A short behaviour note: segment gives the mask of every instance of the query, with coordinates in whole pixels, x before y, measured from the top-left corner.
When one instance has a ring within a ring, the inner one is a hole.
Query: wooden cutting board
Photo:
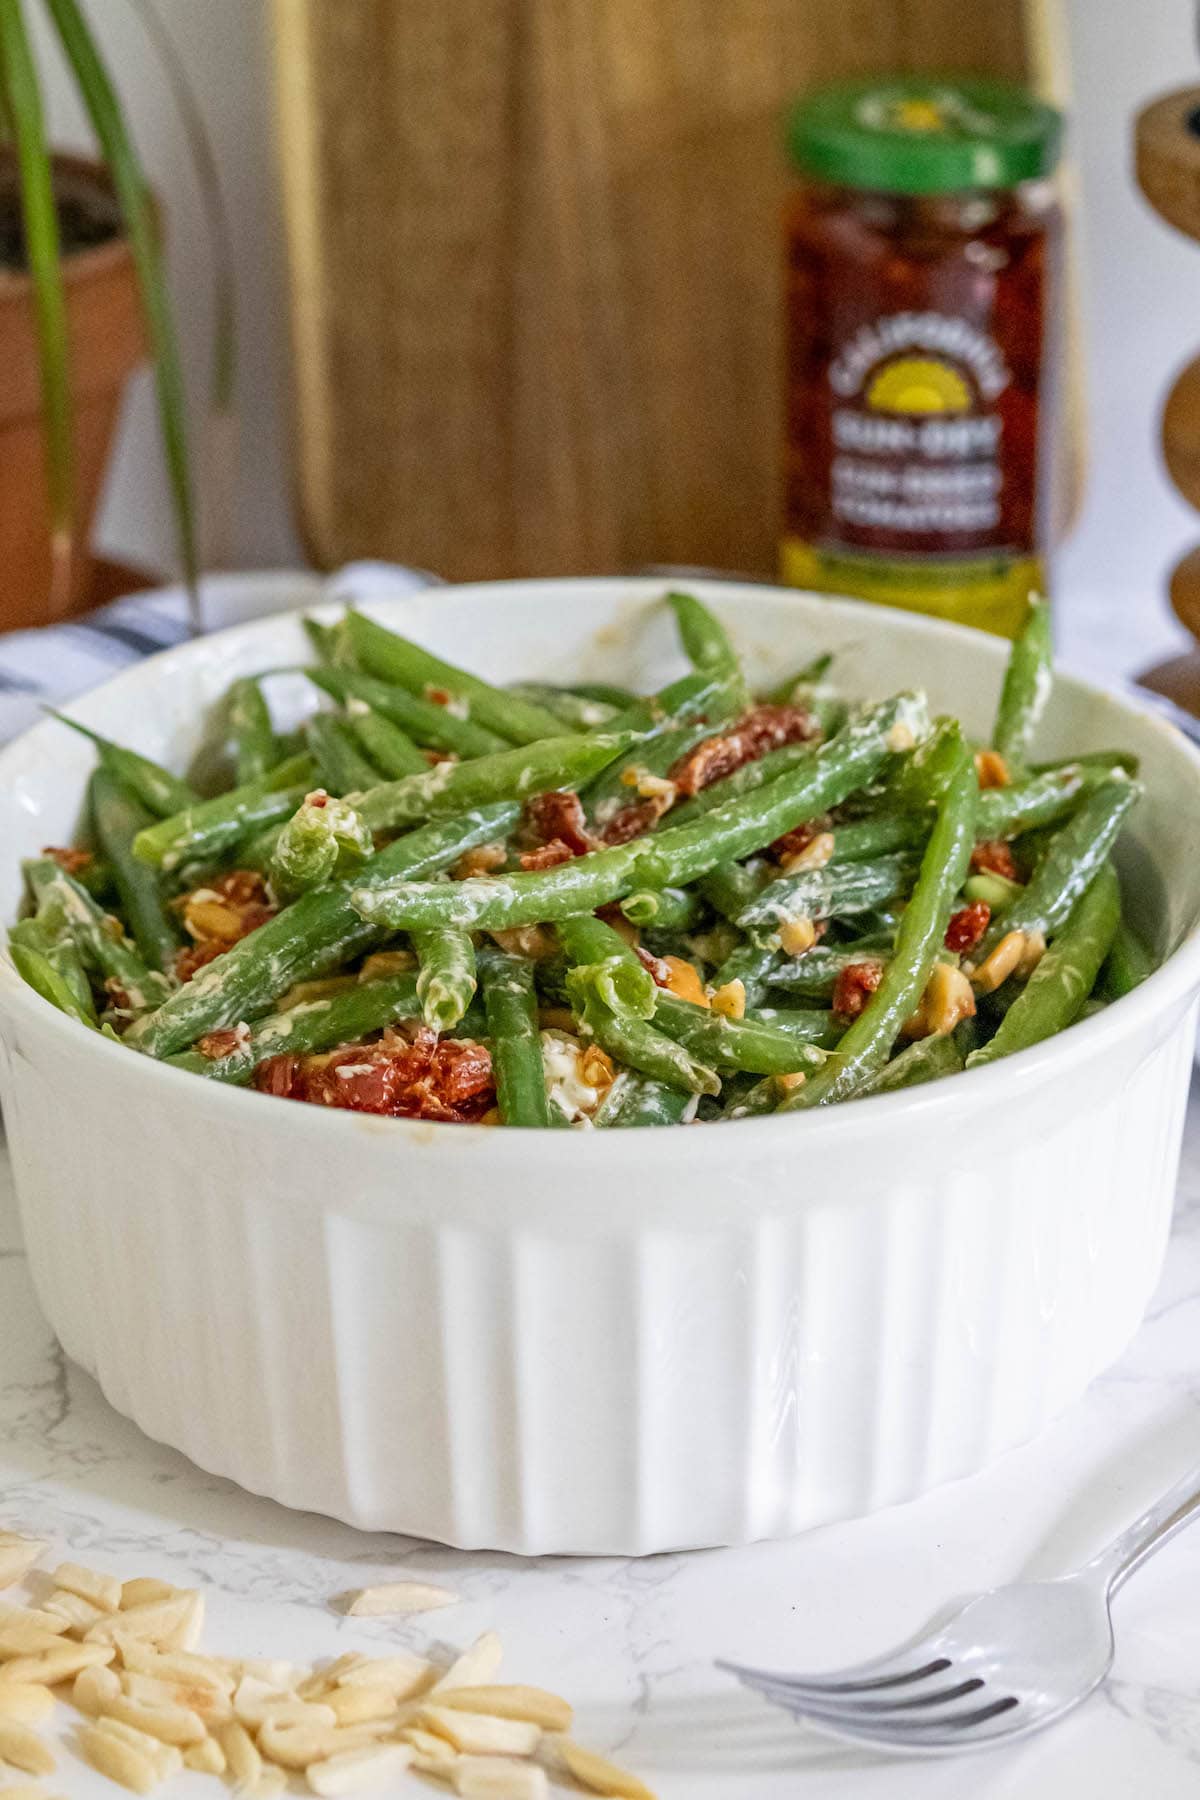
[[[699,564],[771,575],[775,567],[781,398],[779,343],[783,104],[806,86],[842,74],[938,68],[1023,77],[1052,92],[1059,78],[1049,0],[758,0],[273,0],[295,372],[296,462],[302,530],[319,565],[370,554],[415,563],[456,579]]]

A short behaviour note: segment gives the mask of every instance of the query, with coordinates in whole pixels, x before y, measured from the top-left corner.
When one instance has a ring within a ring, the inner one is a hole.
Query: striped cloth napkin
[[[137,660],[185,641],[189,634],[185,595],[179,587],[167,587],[125,598],[58,626],[0,634],[0,743],[8,740],[38,721],[43,703],[60,704],[99,684]],[[316,604],[319,600],[353,601],[401,597],[435,584],[436,576],[390,564],[363,562],[349,565],[324,581],[310,573],[292,576],[212,576],[205,580],[201,596],[208,630],[216,630],[270,612]]]

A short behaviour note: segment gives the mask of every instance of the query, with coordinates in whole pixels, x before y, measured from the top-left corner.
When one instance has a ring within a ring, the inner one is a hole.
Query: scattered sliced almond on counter
[[[111,1663],[116,1653],[112,1645],[54,1640],[54,1647],[38,1654],[17,1657],[0,1665],[0,1680],[42,1684],[53,1686],[72,1679],[84,1668]]]
[[[122,1583],[118,1578],[71,1562],[60,1564],[51,1577],[59,1589],[82,1598],[103,1613],[114,1613],[120,1608],[122,1600]]]
[[[122,1610],[148,1604],[157,1603],[171,1598],[177,1591],[171,1584],[153,1577],[137,1577],[122,1583],[120,1605]]]
[[[548,1691],[528,1686],[491,1684],[474,1687],[451,1688],[439,1694],[439,1704],[447,1708],[485,1714],[500,1718],[529,1721],[551,1732],[568,1732],[572,1723],[573,1709],[564,1699]]]
[[[444,1738],[461,1754],[529,1756],[535,1751],[542,1735],[540,1726],[520,1719],[505,1718],[476,1712],[462,1712],[446,1707],[429,1705],[422,1708],[418,1720],[420,1726]]]
[[[460,1596],[441,1586],[413,1581],[401,1581],[377,1585],[352,1592],[344,1609],[349,1616],[362,1617],[411,1615],[458,1604]]]
[[[103,1665],[94,1665],[83,1669],[76,1677],[72,1693],[74,1704],[84,1713],[93,1716],[100,1715],[112,1700],[120,1697],[122,1690],[121,1680],[113,1669]]]
[[[546,1800],[549,1791],[545,1772],[539,1765],[515,1763],[510,1760],[492,1757],[463,1757],[454,1765],[453,1778],[455,1793],[463,1800]]]
[[[262,1759],[252,1737],[240,1721],[236,1719],[218,1729],[215,1735],[217,1742],[225,1757],[228,1769],[239,1793],[254,1794],[263,1768]]]
[[[198,1743],[184,1748],[183,1757],[184,1766],[196,1772],[219,1776],[225,1773],[227,1764],[225,1755],[215,1738],[208,1736]]]
[[[353,1665],[338,1675],[336,1686],[344,1688],[363,1686],[388,1688],[401,1701],[429,1690],[439,1674],[434,1664],[416,1655],[404,1652],[398,1652],[377,1660],[359,1656]]]
[[[339,1796],[368,1791],[382,1791],[384,1785],[398,1777],[412,1762],[412,1753],[409,1745],[387,1744],[338,1753],[326,1760],[315,1763],[308,1768],[306,1776],[310,1790],[322,1796]]]
[[[584,1787],[611,1800],[655,1800],[655,1794],[637,1777],[568,1738],[554,1740],[554,1753],[561,1765]]]
[[[490,1631],[484,1633],[464,1652],[456,1659],[434,1684],[430,1691],[431,1695],[437,1695],[449,1688],[481,1685],[491,1682],[502,1661],[502,1645],[496,1633]]]
[[[95,1605],[90,1601],[69,1590],[61,1589],[54,1592],[45,1600],[43,1610],[48,1616],[61,1618],[69,1634],[82,1637],[85,1632],[107,1615],[106,1610]]]
[[[55,1699],[51,1689],[45,1685],[8,1681],[2,1681],[0,1685],[0,1719],[32,1726],[41,1723],[53,1710]]]
[[[60,1636],[66,1633],[68,1621],[61,1614],[50,1612],[42,1608],[30,1607],[14,1604],[0,1603],[0,1633],[22,1626],[39,1628],[52,1635]]]
[[[43,1542],[23,1537],[11,1532],[0,1532],[0,1588],[6,1588],[18,1582],[34,1567],[46,1546]]]
[[[419,1727],[410,1727],[403,1732],[404,1741],[413,1751],[413,1767],[423,1773],[444,1777],[453,1769],[459,1760],[458,1754],[447,1740]]]
[[[51,1750],[27,1725],[0,1717],[0,1760],[30,1774],[41,1775],[53,1772],[56,1767],[56,1760]]]

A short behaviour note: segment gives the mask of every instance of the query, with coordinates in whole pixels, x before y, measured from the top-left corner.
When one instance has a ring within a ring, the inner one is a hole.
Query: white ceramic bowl
[[[1036,1050],[936,1086],[807,1115],[715,1128],[540,1135],[370,1118],[280,1102],[187,1077],[82,1031],[44,1004],[0,961],[3,1096],[31,1265],[41,1302],[66,1350],[145,1431],[251,1490],[369,1527],[525,1552],[643,1552],[777,1536],[896,1502],[976,1469],[1036,1432],[1118,1354],[1138,1325],[1158,1272],[1170,1218],[1200,975],[1200,761],[1171,727],[1079,682],[1061,681],[1041,745],[1046,756],[1123,743],[1140,755],[1149,792],[1127,834],[1125,880],[1167,963],[1135,994]],[[674,664],[658,581],[482,585],[429,592],[380,615],[500,682],[532,674],[660,681]],[[918,684],[982,735],[992,717],[1006,646],[974,633],[888,611],[746,586],[696,583],[734,630],[755,679],[781,675],[824,645],[839,650],[839,677],[864,697]],[[302,659],[307,649],[297,618],[277,616],[153,658],[76,704],[78,717],[182,768],[206,710],[234,676]],[[0,756],[0,917],[15,914],[21,856],[72,837],[91,758],[85,743],[45,723]]]

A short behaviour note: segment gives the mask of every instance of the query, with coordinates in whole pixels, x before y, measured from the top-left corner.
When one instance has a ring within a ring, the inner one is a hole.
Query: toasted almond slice
[[[740,1020],[745,1017],[746,1005],[746,988],[741,978],[734,978],[715,990],[711,998],[711,1009],[718,1014],[734,1020]]]
[[[193,1594],[186,1591],[177,1591],[169,1599],[131,1607],[105,1618],[89,1629],[86,1635],[87,1642],[116,1643],[119,1637],[137,1637],[165,1647],[170,1636],[183,1625],[191,1610]]]
[[[384,1658],[359,1658],[353,1666],[343,1671],[336,1680],[339,1687],[369,1686],[386,1688],[400,1701],[428,1690],[436,1672],[435,1666],[423,1658],[401,1651]]]
[[[411,1747],[413,1754],[413,1767],[420,1772],[445,1778],[459,1760],[458,1755],[448,1741],[434,1733],[413,1726],[405,1729],[402,1734],[404,1742]]]
[[[184,1746],[202,1741],[207,1734],[205,1723],[195,1712],[171,1700],[138,1698],[123,1693],[105,1708],[104,1716],[124,1723],[163,1743]]]
[[[548,1731],[569,1732],[574,1710],[564,1699],[550,1692],[530,1686],[492,1684],[476,1687],[450,1688],[439,1695],[438,1704],[451,1709],[531,1722]]]
[[[27,1725],[6,1719],[0,1719],[0,1761],[9,1763],[25,1772],[39,1776],[53,1772],[56,1767],[56,1760],[51,1750]]]
[[[57,1589],[46,1599],[43,1610],[64,1620],[69,1633],[80,1637],[101,1619],[107,1616],[105,1609],[99,1608],[90,1601],[66,1589]]]
[[[539,1726],[521,1719],[503,1718],[475,1712],[458,1712],[446,1707],[426,1705],[420,1711],[419,1724],[445,1738],[462,1754],[529,1756],[536,1748],[542,1732]]]
[[[49,1687],[42,1684],[0,1681],[0,1718],[28,1725],[40,1724],[54,1709],[55,1699]]]
[[[558,1759],[575,1780],[585,1787],[612,1800],[655,1800],[656,1796],[636,1775],[615,1765],[569,1738],[563,1737],[554,1740],[554,1749]]]
[[[361,1617],[410,1615],[438,1609],[459,1603],[460,1597],[452,1591],[441,1586],[413,1581],[400,1581],[358,1590],[349,1596],[345,1610],[350,1616]]]
[[[116,1653],[111,1645],[76,1642],[58,1639],[54,1641],[54,1647],[39,1654],[15,1658],[0,1666],[0,1682],[7,1681],[42,1683],[51,1686],[73,1679],[84,1668],[109,1664]]]
[[[160,1778],[154,1760],[99,1725],[86,1726],[80,1733],[79,1744],[84,1755],[94,1768],[114,1782],[139,1795],[148,1795],[157,1786]]]
[[[136,1577],[122,1583],[120,1604],[122,1611],[150,1604],[157,1604],[172,1598],[178,1590],[172,1584],[154,1577]]]
[[[89,1602],[103,1613],[115,1613],[121,1605],[122,1584],[117,1577],[71,1562],[63,1562],[54,1572],[52,1578],[58,1588],[74,1594]]]
[[[104,1712],[112,1699],[119,1698],[122,1690],[120,1678],[112,1668],[102,1665],[93,1665],[82,1669],[75,1679],[72,1695],[75,1705],[86,1714],[97,1716]]]
[[[397,1709],[396,1697],[388,1688],[355,1685],[331,1690],[327,1695],[324,1703],[331,1708],[340,1727],[394,1717]]]
[[[194,1771],[216,1776],[222,1775],[226,1770],[227,1762],[224,1752],[213,1737],[207,1735],[201,1742],[186,1747],[183,1752],[183,1760],[185,1767]]]
[[[61,1636],[67,1631],[67,1620],[60,1615],[40,1608],[0,1603],[0,1634],[12,1628],[24,1626],[38,1628],[52,1635]]]
[[[312,1764],[307,1771],[307,1782],[313,1792],[322,1796],[340,1796],[370,1789],[378,1789],[399,1777],[412,1761],[412,1751],[407,1745],[389,1744],[341,1752],[326,1760]]]
[[[490,1631],[484,1633],[452,1663],[433,1686],[430,1692],[436,1696],[448,1688],[478,1686],[492,1681],[500,1665],[503,1653],[501,1642],[496,1633]]]
[[[0,1532],[0,1588],[6,1588],[21,1580],[37,1562],[46,1547],[43,1542],[23,1537],[14,1532]]]
[[[462,1757],[457,1761],[452,1772],[455,1793],[463,1800],[546,1800],[548,1785],[545,1771],[538,1765],[514,1763],[508,1758],[488,1757]]]
[[[305,1769],[312,1763],[328,1757],[334,1750],[333,1733],[330,1726],[306,1722],[279,1722],[268,1716],[258,1732],[257,1741],[261,1754],[282,1767],[297,1770]]]
[[[235,1719],[216,1729],[215,1737],[226,1759],[228,1771],[239,1793],[254,1794],[263,1768],[262,1759],[252,1737],[239,1720]]]
[[[0,1631],[0,1660],[5,1661],[37,1654],[59,1647],[63,1642],[62,1635],[35,1625],[19,1623]]]

